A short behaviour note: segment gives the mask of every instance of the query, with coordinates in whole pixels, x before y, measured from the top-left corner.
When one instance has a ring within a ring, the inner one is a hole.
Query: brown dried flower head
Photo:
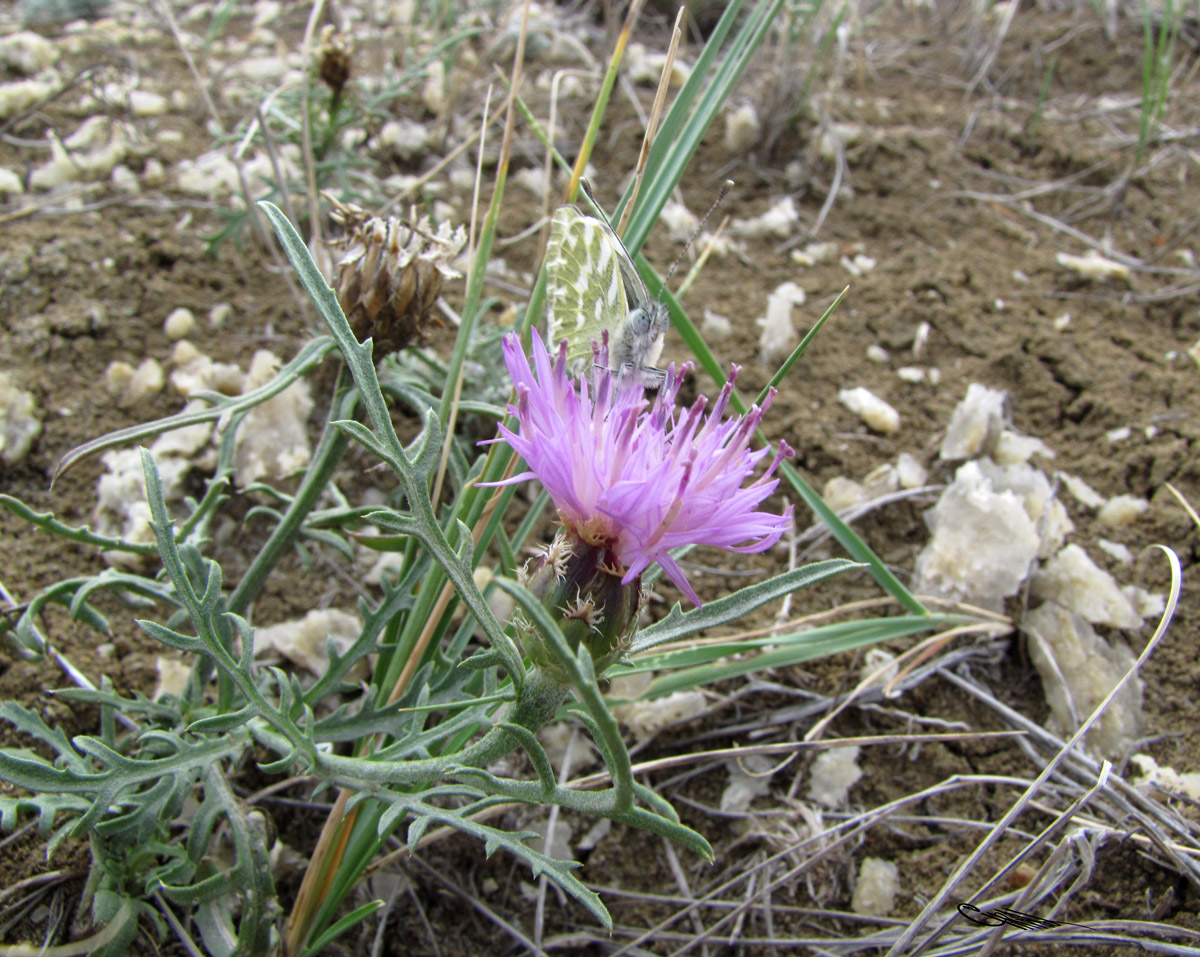
[[[332,218],[346,230],[344,235],[330,244],[343,252],[336,265],[335,287],[339,302],[357,339],[373,338],[376,356],[394,352],[420,341],[430,322],[438,322],[432,311],[444,279],[462,276],[451,264],[467,242],[464,227],[453,228],[446,222],[434,228],[427,214],[418,216],[414,208],[407,223],[393,217],[379,218],[357,206],[341,203],[329,197],[333,205]]]
[[[339,95],[352,74],[352,60],[353,46],[350,36],[342,32],[336,32],[330,24],[323,28],[316,54],[319,79],[332,90],[335,95]]]

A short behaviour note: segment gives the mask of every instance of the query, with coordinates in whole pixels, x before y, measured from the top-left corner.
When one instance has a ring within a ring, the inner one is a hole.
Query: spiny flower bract
[[[516,392],[516,404],[508,409],[519,421],[518,433],[500,425],[501,436],[526,462],[530,469],[498,485],[538,478],[551,496],[563,525],[589,545],[605,547],[616,561],[624,583],[635,581],[654,561],[697,606],[701,602],[668,550],[690,544],[710,545],[745,553],[763,551],[776,543],[791,523],[791,509],[781,515],[757,510],[779,483],[771,475],[790,450],[783,442],[771,465],[754,481],[744,484],[770,449],[750,450],[749,441],[770,400],[743,416],[723,418],[732,393],[733,375],[707,416],[705,396],[684,410],[676,405],[677,392],[688,367],[669,369],[659,391],[650,399],[635,376],[622,376],[607,368],[607,345],[600,347],[590,376],[568,376],[565,341],[553,362],[541,338],[533,332],[532,367],[515,334],[504,337],[503,352]]]

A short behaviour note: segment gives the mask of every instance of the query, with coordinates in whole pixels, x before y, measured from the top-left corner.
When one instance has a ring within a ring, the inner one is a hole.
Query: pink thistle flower
[[[551,496],[563,525],[586,545],[605,549],[625,585],[636,580],[655,561],[696,606],[701,601],[668,550],[690,544],[711,545],[742,553],[762,552],[776,543],[791,523],[791,508],[781,515],[757,510],[779,482],[772,477],[782,459],[794,453],[783,441],[765,473],[744,485],[770,448],[752,451],[748,444],[771,399],[743,416],[723,417],[731,397],[737,366],[707,416],[705,396],[685,410],[676,405],[677,390],[690,366],[669,369],[656,395],[650,400],[635,376],[621,376],[607,368],[606,344],[601,346],[590,376],[569,377],[564,341],[553,364],[544,342],[534,331],[532,368],[515,334],[505,337],[502,350],[518,397],[509,410],[519,421],[519,433],[500,425],[501,436],[528,464],[529,470],[496,485],[538,478]]]

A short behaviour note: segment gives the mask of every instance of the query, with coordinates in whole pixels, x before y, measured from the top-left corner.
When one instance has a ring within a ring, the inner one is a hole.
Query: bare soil
[[[785,381],[765,425],[797,450],[796,463],[817,488],[838,474],[858,478],[907,449],[932,468],[931,482],[952,477],[935,453],[949,415],[972,381],[1008,391],[1015,427],[1048,443],[1057,469],[1079,476],[1106,496],[1127,492],[1150,500],[1150,511],[1126,529],[1107,529],[1069,498],[1075,540],[1103,564],[1095,539],[1112,538],[1138,552],[1160,542],[1177,550],[1185,567],[1184,591],[1172,632],[1145,669],[1147,753],[1182,772],[1200,770],[1200,725],[1196,716],[1197,533],[1166,484],[1200,504],[1200,371],[1187,351],[1200,337],[1196,296],[1171,289],[1179,277],[1134,270],[1129,280],[1088,281],[1055,263],[1056,252],[1084,253],[1086,246],[1051,223],[1053,218],[1147,264],[1183,268],[1195,240],[1200,191],[1194,167],[1200,84],[1191,70],[1179,73],[1168,117],[1188,137],[1151,146],[1148,171],[1130,178],[1142,64],[1141,27],[1129,23],[1110,41],[1086,4],[1074,14],[1021,10],[983,81],[974,85],[970,22],[936,12],[883,9],[858,26],[840,77],[815,101],[837,121],[858,127],[846,141],[846,176],[818,236],[878,260],[873,270],[853,277],[838,262],[799,268],[776,240],[750,239],[745,256],[713,257],[683,303],[698,323],[706,307],[733,320],[734,334],[711,345],[723,361],[741,364],[743,394],[754,395],[771,375],[758,357],[758,326],[768,292],[790,278],[807,290],[800,324],[809,324],[848,283],[847,300]],[[163,321],[176,306],[191,307],[205,328],[201,347],[216,360],[245,363],[258,347],[290,357],[315,329],[314,313],[297,298],[274,257],[246,235],[210,256],[202,239],[222,227],[217,207],[166,188],[130,198],[103,187],[85,196],[81,207],[13,215],[37,196],[9,201],[0,256],[0,367],[36,395],[46,426],[28,459],[0,474],[0,489],[73,525],[91,522],[98,462],[86,460],[50,490],[49,478],[62,455],[90,438],[179,409],[169,389],[136,409],[121,409],[103,387],[108,363],[169,356]],[[447,879],[528,933],[533,914],[529,874],[465,841],[451,839],[405,867],[410,886],[392,908],[383,954],[521,952],[489,920],[447,889]],[[771,896],[772,923],[755,907],[738,933],[745,941],[812,937],[818,926],[800,907],[847,910],[858,859],[873,855],[897,862],[904,889],[892,919],[912,918],[977,842],[980,832],[895,824],[830,858],[815,883],[788,886]],[[730,157],[714,129],[683,186],[689,208],[706,209],[726,176],[738,183],[722,211],[745,219],[791,193],[807,225],[817,220],[835,170],[812,147],[820,130],[807,109],[798,121],[779,125],[771,148]],[[726,772],[718,767],[656,783],[718,850],[715,868],[678,853],[694,894],[744,871],[779,847],[798,812],[782,791],[759,799],[756,829],[715,813]],[[681,889],[662,843],[616,829],[588,855],[583,877],[600,889],[619,928],[649,929],[677,907],[626,893],[678,895]],[[1032,773],[1015,744],[866,750],[863,778],[850,794],[854,806],[875,807],[960,773]],[[1072,921],[1144,918],[1170,887],[1179,896],[1164,921],[1200,930],[1193,888],[1128,845],[1111,842]],[[153,693],[159,649],[113,604],[111,648],[58,612],[45,622],[49,639],[88,675],[109,677],[117,691]],[[100,567],[92,550],[56,542],[2,511],[3,583],[19,603],[54,581]],[[829,732],[839,736],[906,730],[914,714],[999,731],[996,715],[935,676],[882,711],[847,710]],[[52,662],[25,662],[0,648],[0,696],[52,714],[70,734],[95,730],[96,714],[50,696],[68,681]],[[350,608],[354,593],[318,550],[313,573],[291,560],[253,610],[264,625],[304,614],[320,582],[319,604]],[[857,530],[906,579],[927,536],[922,516],[929,499],[891,505],[864,518]],[[980,676],[1005,703],[1040,723],[1049,715],[1040,684],[1016,637]],[[595,159],[597,193],[607,202],[636,163],[637,125],[629,108],[618,104]],[[22,119],[0,143],[0,166],[21,170],[45,158],[25,142],[74,128],[82,117],[60,102]],[[28,833],[0,854],[0,888],[50,868],[83,871],[87,851],[70,843],[48,864],[40,837]],[[859,660],[848,655],[763,677],[781,686],[834,695],[857,682]],[[953,792],[922,807],[951,817],[994,822],[1019,792],[999,786]],[[839,388],[865,385],[901,412],[902,431],[887,439],[871,433],[836,400]],[[324,815],[298,788],[291,803],[267,805],[285,842],[307,855]],[[846,576],[797,596],[793,611],[816,611],[879,594],[870,578]],[[709,554],[691,575],[702,595],[719,595],[749,567],[771,571],[779,555],[732,562]],[[165,163],[212,148],[198,112],[146,121],[183,134],[159,155]],[[179,52],[165,31],[160,42],[133,50],[143,71],[192,87]],[[639,757],[715,744],[701,735],[727,722],[717,717],[664,735]],[[1165,590],[1165,564],[1150,554],[1134,568],[1111,565],[1119,580]],[[548,895],[547,936],[589,927],[585,913]],[[534,222],[533,205],[515,191],[502,231],[514,236]],[[767,692],[738,704],[742,719],[789,704],[788,694]],[[504,253],[512,267],[532,271],[539,255],[533,237]],[[665,271],[679,246],[657,230],[645,251]],[[904,382],[894,370],[910,364],[941,370],[939,384]],[[667,954],[697,930],[686,918],[668,929],[685,937],[646,945]],[[211,306],[231,303],[233,316],[219,331],[206,329]],[[709,952],[731,952],[728,927],[709,944]],[[911,350],[921,322],[931,329],[919,358]],[[285,908],[299,876],[280,873]],[[865,358],[872,343],[890,351],[884,365]],[[1059,184],[1020,200],[992,200],[1049,184]],[[579,953],[607,953],[608,945],[580,940]],[[771,945],[746,943],[738,953],[774,953]],[[680,357],[682,346],[672,333],[666,357]],[[327,376],[317,379],[318,405],[329,392]],[[804,736],[800,726],[778,731],[780,740]],[[1033,833],[1047,820],[1034,815],[1021,826]],[[804,777],[805,761],[775,780]],[[13,743],[12,729],[0,724],[0,744]],[[664,586],[660,615],[676,597]],[[1126,636],[1139,651],[1149,633]]]

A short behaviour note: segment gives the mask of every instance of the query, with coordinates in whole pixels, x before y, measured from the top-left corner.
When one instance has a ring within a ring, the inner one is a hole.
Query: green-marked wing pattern
[[[626,254],[623,246],[607,224],[583,214],[575,206],[563,206],[554,213],[547,252],[547,298],[549,309],[549,338],[552,349],[565,337],[568,341],[568,360],[573,367],[592,356],[592,340],[600,341],[603,330],[609,331],[610,342],[614,343],[629,308],[620,260]]]
[[[582,371],[592,360],[592,341],[599,342],[605,329],[609,332],[610,366],[617,371],[635,370],[648,386],[661,379],[661,371],[650,368],[658,356],[669,320],[664,304],[651,300],[624,244],[607,223],[582,213],[576,206],[561,206],[553,216],[547,251],[548,340],[553,350],[564,337],[568,340],[568,362],[576,372]]]

